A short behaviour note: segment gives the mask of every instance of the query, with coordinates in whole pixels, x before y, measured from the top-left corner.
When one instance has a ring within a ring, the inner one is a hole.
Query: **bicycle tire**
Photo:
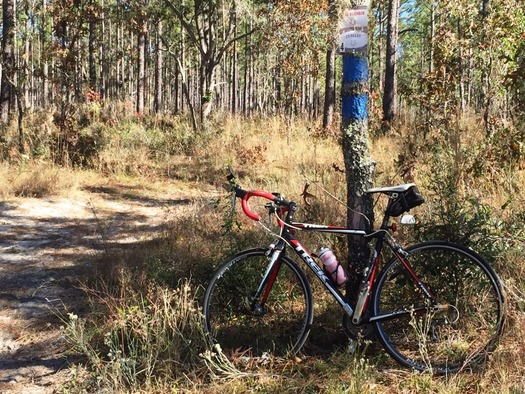
[[[293,260],[285,256],[280,257],[281,265],[278,274],[265,305],[265,312],[250,310],[251,299],[261,281],[269,260],[265,249],[252,249],[240,253],[232,257],[219,268],[211,280],[204,297],[205,328],[212,344],[219,344],[226,355],[241,354],[258,357],[268,353],[281,356],[298,352],[307,339],[313,318],[313,299],[310,285],[304,273]]]
[[[426,313],[417,316],[413,313],[392,320],[375,322],[378,337],[384,348],[396,361],[405,366],[421,371],[431,371],[437,374],[445,374],[471,368],[482,363],[494,348],[501,333],[504,319],[504,297],[499,278],[492,268],[480,255],[465,247],[451,243],[435,241],[418,244],[407,249],[408,255],[406,259],[413,270],[440,303],[451,305],[445,313]],[[430,306],[430,302],[408,274],[406,269],[397,258],[393,257],[385,266],[378,277],[372,301],[374,316],[401,310],[408,310],[423,306]]]

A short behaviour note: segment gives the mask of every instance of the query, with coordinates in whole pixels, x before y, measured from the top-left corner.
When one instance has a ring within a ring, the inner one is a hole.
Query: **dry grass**
[[[11,197],[34,197],[39,198],[54,195],[61,195],[66,194],[75,189],[78,185],[76,177],[72,177],[70,170],[45,163],[35,162],[25,162],[20,165],[15,167],[4,164],[0,166],[0,184],[3,185],[0,196],[4,199]]]
[[[137,274],[147,282],[157,282],[155,297],[147,298],[152,305],[178,295],[164,292],[166,288],[175,288],[180,279],[191,275],[189,304],[180,308],[192,312],[202,293],[202,287],[217,264],[232,251],[254,245],[263,235],[241,217],[242,229],[223,236],[223,225],[227,219],[228,201],[223,179],[225,166],[230,165],[237,171],[243,186],[281,192],[301,204],[300,218],[344,224],[345,208],[326,194],[325,189],[340,199],[345,200],[345,177],[337,168],[343,168],[342,153],[335,137],[322,135],[316,127],[296,119],[271,118],[244,120],[226,116],[212,129],[198,136],[173,139],[176,148],[156,141],[153,146],[164,146],[162,155],[152,147],[152,139],[122,142],[111,140],[99,154],[94,167],[106,175],[123,178],[132,183],[149,185],[142,193],[155,193],[155,183],[175,183],[189,192],[194,188],[215,190],[219,197],[215,206],[206,201],[195,201],[184,217],[170,223],[157,240],[142,244],[131,252],[105,257],[100,266],[111,264],[119,269],[107,271],[103,275],[129,269],[127,280],[115,278],[116,283],[133,280]],[[509,316],[501,343],[483,371],[443,377],[417,373],[398,367],[376,345],[353,355],[341,347],[325,357],[313,356],[258,365],[233,364],[209,354],[197,363],[167,367],[155,375],[155,360],[148,359],[148,378],[126,386],[122,376],[107,368],[95,368],[99,381],[120,383],[106,385],[113,392],[146,392],[229,393],[233,392],[362,393],[525,393],[523,373],[525,369],[525,265],[523,261],[523,198],[519,192],[525,185],[524,171],[503,163],[490,162],[479,176],[468,173],[477,158],[483,156],[482,136],[475,117],[458,122],[462,134],[451,149],[443,149],[439,157],[461,171],[457,189],[449,192],[475,197],[491,206],[494,219],[515,223],[515,230],[501,230],[510,242],[497,257],[496,266],[506,288]],[[416,181],[425,196],[439,168],[431,142],[444,144],[446,139],[420,141],[411,137],[418,125],[402,125],[393,134],[375,138],[371,144],[371,155],[378,164],[374,185],[381,186]],[[98,173],[84,174],[68,169],[34,163],[0,167],[0,181],[4,186],[1,196],[41,196],[69,192],[84,183],[108,182]],[[139,317],[158,319],[149,315],[139,298],[154,294],[146,286],[119,287],[130,300],[126,306],[119,305],[115,293],[107,292],[108,322],[97,327],[99,338],[118,331],[118,312],[133,334],[141,335]],[[176,328],[199,344],[203,339],[192,322]],[[306,207],[301,196],[306,183],[311,183],[309,191],[317,197]],[[79,393],[85,388],[79,375],[66,390]],[[144,335],[160,335],[164,326],[153,326],[155,331]],[[334,313],[329,307],[320,304],[317,312]],[[100,357],[107,348],[101,347],[92,356]],[[340,315],[338,311],[333,319],[338,330]],[[332,244],[343,252],[344,246],[338,241]]]

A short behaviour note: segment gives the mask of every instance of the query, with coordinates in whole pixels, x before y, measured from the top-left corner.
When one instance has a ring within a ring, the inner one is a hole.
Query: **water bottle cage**
[[[336,267],[332,272],[328,272],[330,273],[330,275],[336,274],[341,266],[342,269],[342,266],[341,265],[338,261]]]
[[[345,271],[342,265],[338,262],[337,263],[336,268],[332,271],[328,270],[326,266],[323,267],[325,272],[332,282],[339,287],[344,285],[347,281],[346,281],[342,283],[338,283],[336,279],[338,273],[340,269],[341,270]]]

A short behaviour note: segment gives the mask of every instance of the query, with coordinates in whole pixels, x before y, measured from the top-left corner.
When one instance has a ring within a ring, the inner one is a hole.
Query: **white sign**
[[[340,36],[340,49],[339,47],[340,52],[346,52],[358,50],[365,50],[367,46],[368,42],[368,34],[360,31],[351,30],[343,32]]]
[[[345,9],[339,23],[339,53],[354,52],[366,52],[368,43],[368,8],[366,1],[351,9]]]
[[[340,22],[340,30],[353,30],[368,29],[368,7],[361,6],[353,9],[345,9],[342,20]]]

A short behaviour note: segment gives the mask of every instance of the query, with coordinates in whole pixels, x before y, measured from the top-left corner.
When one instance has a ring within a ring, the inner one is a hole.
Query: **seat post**
[[[393,202],[393,198],[392,200],[390,193],[386,193],[384,194],[388,196],[388,201],[387,206],[384,212],[382,223],[380,228],[382,229],[380,230],[386,230],[388,227],[390,216],[388,213],[391,206]]]

